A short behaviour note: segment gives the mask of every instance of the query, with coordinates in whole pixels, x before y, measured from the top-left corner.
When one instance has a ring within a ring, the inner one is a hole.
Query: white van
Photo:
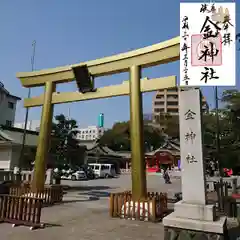
[[[101,164],[95,163],[92,163],[88,164],[93,170],[96,177],[99,178],[105,178],[114,177],[116,176],[116,172],[113,164]]]

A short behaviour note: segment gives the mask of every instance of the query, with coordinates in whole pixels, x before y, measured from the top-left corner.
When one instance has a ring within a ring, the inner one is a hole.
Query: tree
[[[219,127],[220,145],[220,149],[219,158],[223,167],[229,167],[233,168],[240,164],[240,158],[239,160],[240,150],[240,135],[239,130],[240,126],[239,124],[240,116],[239,112],[240,106],[240,94],[238,90],[233,89],[231,90],[227,90],[223,92],[221,100],[224,104],[223,108],[219,110]],[[203,118],[204,140],[204,144],[206,149],[208,153],[211,157],[216,159],[217,156],[216,141],[217,126],[216,123],[216,110],[214,109],[208,114],[204,114]]]
[[[99,140],[99,144],[108,146],[110,148],[115,151],[125,150],[126,151],[130,151],[130,147],[129,128],[129,122],[118,122],[113,125],[112,129],[110,129],[104,132],[104,134]]]
[[[144,128],[144,139],[145,149],[148,151],[155,150],[159,148],[162,144],[164,142],[165,138],[163,135],[161,130],[160,129],[155,127],[151,125],[146,125],[145,123]]]
[[[231,164],[236,165],[234,166],[240,165],[240,116],[240,93],[237,89],[233,89],[231,90],[227,90],[223,92],[222,98],[222,102],[225,103],[225,117],[228,122],[229,126],[229,130],[224,134],[225,145],[224,152],[226,152],[226,158],[228,159],[227,163],[231,162]]]
[[[234,130],[237,130],[238,135],[239,134],[240,120],[240,93],[237,89],[233,89],[231,90],[227,90],[223,92],[222,99],[222,103],[223,101],[226,105],[226,116],[233,125]]]
[[[177,115],[171,115],[168,113],[160,113],[159,115],[155,116],[155,123],[159,125],[159,126],[165,134],[166,134],[170,137],[175,138],[179,138],[179,116]]]
[[[239,44],[240,42],[240,33],[237,33],[236,35],[236,39],[238,42]],[[240,50],[240,48],[237,49]]]
[[[113,125],[112,129],[106,131],[102,137],[100,138],[99,143],[101,145],[106,145],[113,150],[118,151],[130,151],[131,149],[130,134],[130,123],[129,121],[127,122],[118,122]],[[144,142],[146,150],[149,150],[158,148],[161,144],[163,140],[163,138],[159,129],[153,127],[146,124],[144,126]]]
[[[55,163],[54,165],[61,168],[65,165],[75,166],[77,165],[81,165],[82,162],[80,161],[79,157],[79,153],[81,150],[77,141],[76,137],[78,133],[78,126],[76,120],[72,119],[68,119],[62,114],[55,116],[55,122],[53,122],[52,127],[52,133],[51,148],[50,150],[51,154],[55,156]]]

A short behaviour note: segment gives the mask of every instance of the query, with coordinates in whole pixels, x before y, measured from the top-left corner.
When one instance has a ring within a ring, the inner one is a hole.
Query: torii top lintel
[[[73,67],[84,65],[87,65],[89,72],[95,77],[115,74],[123,72],[127,72],[132,65],[137,65],[143,68],[154,66],[171,62],[179,60],[180,54],[180,37],[175,37],[175,38],[156,44],[150,46],[135,50],[99,59],[72,65],[31,72],[21,72],[16,75],[21,81],[22,85],[25,87],[33,87],[42,86],[49,81],[57,83],[62,83],[67,82],[74,81],[74,74],[72,70]]]

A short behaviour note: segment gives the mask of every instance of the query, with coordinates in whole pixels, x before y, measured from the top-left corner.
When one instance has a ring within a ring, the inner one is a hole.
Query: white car
[[[77,171],[71,174],[71,179],[72,181],[81,180],[86,180],[87,178],[87,176],[85,172],[81,170],[80,170],[78,171]]]
[[[96,178],[112,178],[116,176],[116,172],[113,164],[107,164],[89,163],[89,165],[92,169],[94,172]]]

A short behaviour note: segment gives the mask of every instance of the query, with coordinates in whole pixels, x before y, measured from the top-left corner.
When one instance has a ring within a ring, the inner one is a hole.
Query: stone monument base
[[[215,221],[217,217],[216,216],[216,206],[212,204],[213,205],[207,204],[209,205],[201,204],[195,204],[187,203],[183,201],[180,201],[174,204],[174,213],[175,217],[185,218],[189,219],[188,218],[195,220],[210,221]]]
[[[169,240],[173,239],[177,240],[184,239],[193,239],[212,240],[225,239],[227,229],[226,222],[226,217],[221,218],[215,221],[206,221],[189,219],[185,219],[177,217],[172,213],[163,219],[163,221],[165,232],[165,240]],[[182,237],[186,235],[186,238]],[[201,236],[202,238],[199,237]]]
[[[165,230],[165,240],[172,239],[178,240],[183,239],[203,239],[209,240],[216,239],[223,239],[226,234],[227,230],[226,221],[227,217],[217,218],[216,215],[216,209],[214,205],[207,205],[189,204],[182,201],[176,203],[174,207],[174,212],[163,219],[163,223]]]
[[[206,240],[224,240],[228,239],[228,235],[226,230],[224,233],[212,233],[200,231],[184,229],[175,228],[171,227],[164,227],[164,240]]]

